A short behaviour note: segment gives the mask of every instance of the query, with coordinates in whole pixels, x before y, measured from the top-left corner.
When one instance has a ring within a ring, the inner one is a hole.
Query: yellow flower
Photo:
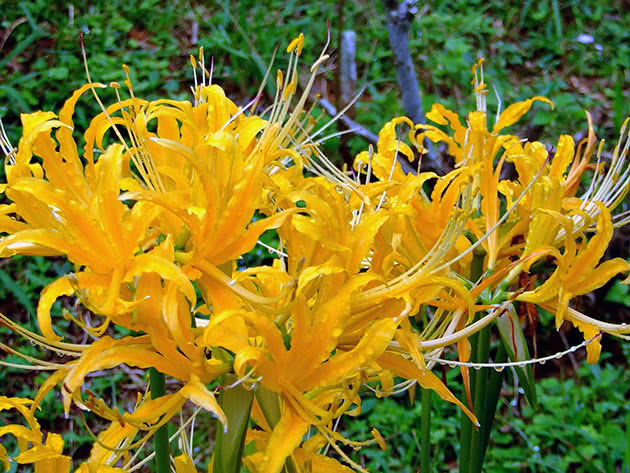
[[[0,410],[14,409],[21,413],[29,427],[13,424],[0,427],[0,437],[10,434],[17,438],[19,455],[12,460],[19,464],[33,464],[35,473],[46,473],[50,472],[61,473],[70,473],[71,458],[63,455],[63,449],[64,443],[60,434],[48,433],[44,443],[44,436],[37,421],[34,416],[34,411],[38,403],[29,399],[0,396]],[[5,448],[0,444],[0,460],[4,465],[5,470],[9,471],[12,466]]]
[[[119,145],[112,145],[101,155],[96,163],[90,161],[83,167],[71,134],[74,105],[82,93],[97,85],[81,87],[64,105],[56,121],[51,114],[38,113],[22,116],[25,133],[19,144],[15,159],[6,165],[8,184],[5,193],[13,202],[11,208],[12,220],[25,222],[16,227],[9,225],[0,229],[12,233],[0,240],[0,256],[8,257],[15,254],[38,255],[66,255],[78,270],[50,284],[43,292],[38,306],[38,320],[43,334],[51,340],[59,340],[52,327],[49,308],[58,296],[77,294],[84,304],[94,312],[107,318],[101,326],[86,329],[97,336],[105,332],[109,321],[129,312],[133,306],[132,297],[127,285],[145,272],[155,272],[167,280],[176,281],[193,305],[195,300],[194,288],[178,267],[162,255],[138,252],[153,245],[158,234],[151,231],[151,226],[162,210],[141,201],[130,208],[120,200],[120,182],[123,172],[123,148]],[[49,134],[52,128],[57,128],[58,146]],[[42,158],[42,165],[31,163],[33,153]]]
[[[468,113],[467,127],[462,126],[458,115],[438,104],[434,105],[426,117],[439,125],[449,125],[454,132],[451,137],[435,125],[417,125],[416,129],[423,130],[416,138],[420,144],[425,137],[434,142],[446,142],[449,151],[455,158],[456,167],[467,167],[472,169],[481,200],[479,209],[481,218],[469,221],[471,228],[479,238],[487,232],[491,232],[483,243],[488,259],[487,267],[494,270],[501,248],[499,240],[499,232],[493,231],[500,218],[499,180],[505,156],[495,163],[498,153],[503,149],[509,150],[510,146],[519,139],[515,136],[500,134],[503,129],[516,123],[522,116],[528,112],[535,101],[543,101],[553,106],[552,102],[544,97],[535,97],[511,105],[498,115],[492,130],[488,130],[485,100],[485,83],[474,81],[478,105],[477,111]]]
[[[566,217],[556,214],[549,214],[564,225],[566,238],[565,252],[561,255],[557,254],[557,267],[553,274],[542,284],[533,290],[525,292],[515,299],[520,301],[540,304],[551,309],[556,315],[556,327],[559,328],[563,321],[568,307],[569,301],[576,296],[588,293],[602,286],[618,273],[630,272],[630,263],[620,258],[609,260],[598,265],[612,237],[613,228],[611,216],[604,204],[598,202],[599,212],[595,234],[589,241],[584,241],[579,249],[576,248],[572,229],[573,221],[570,217]]]

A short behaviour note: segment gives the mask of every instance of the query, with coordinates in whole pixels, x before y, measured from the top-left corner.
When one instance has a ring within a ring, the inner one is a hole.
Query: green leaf
[[[239,384],[232,388],[222,390],[218,401],[228,420],[228,427],[225,431],[222,426],[218,424],[214,454],[213,473],[239,473],[244,449],[245,437],[250,415],[254,392],[246,389]],[[222,382],[227,385],[235,383],[237,379],[234,375],[226,374],[223,378]]]
[[[511,361],[524,361],[530,359],[529,351],[522,328],[519,322],[518,317],[514,309],[513,305],[509,304],[509,308],[506,312],[496,319],[496,324],[499,330],[502,342]],[[525,367],[515,367],[520,382],[525,392],[525,395],[532,407],[536,408],[537,404],[537,399],[532,367],[530,364]]]
[[[278,394],[266,389],[261,385],[255,390],[256,399],[269,426],[273,429],[280,419],[281,415],[280,405],[279,401]]]
[[[0,281],[6,290],[13,294],[20,304],[24,306],[27,310],[30,316],[33,317],[35,314],[35,309],[29,297],[21,286],[12,278],[4,270],[0,269]]]

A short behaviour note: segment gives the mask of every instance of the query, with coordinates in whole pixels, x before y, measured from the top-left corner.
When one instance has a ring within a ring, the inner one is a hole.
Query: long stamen
[[[493,368],[498,371],[500,371],[507,367],[520,367],[537,364],[543,364],[547,361],[558,359],[575,352],[580,349],[585,347],[602,336],[603,332],[596,333],[596,335],[589,339],[564,351],[558,352],[554,354],[539,358],[527,359],[528,360],[499,363],[494,363],[490,362],[486,363],[479,363],[465,362],[454,360],[449,360],[425,355],[425,358],[443,365],[448,365],[449,367],[462,366],[476,369],[487,368]]]

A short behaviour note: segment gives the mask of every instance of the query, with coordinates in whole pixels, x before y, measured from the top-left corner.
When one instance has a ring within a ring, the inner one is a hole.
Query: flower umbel
[[[302,92],[298,93],[298,61],[305,42],[302,34],[288,45],[289,69],[276,75],[277,94],[265,113],[254,113],[262,93],[240,107],[213,80],[202,55],[190,59],[196,74],[192,101],[144,100],[136,96],[125,67],[128,98],[122,98],[120,84],[86,83],[56,113],[40,112],[22,115],[23,134],[15,151],[0,128],[0,146],[5,154],[6,181],[0,188],[8,203],[0,205],[0,256],[29,255],[66,258],[75,268],[43,289],[36,313],[41,335],[28,331],[3,314],[1,324],[54,352],[71,357],[70,362],[41,361],[23,354],[31,369],[53,370],[34,400],[0,397],[0,409],[16,409],[27,424],[0,427],[0,434],[16,436],[20,453],[12,459],[0,448],[0,462],[34,463],[36,471],[70,472],[71,462],[57,433],[43,434],[33,414],[46,393],[58,386],[66,415],[74,408],[93,413],[109,425],[95,436],[89,459],[76,469],[81,473],[135,471],[147,461],[138,459],[146,442],[175,416],[181,416],[179,450],[171,456],[176,473],[197,472],[186,428],[205,412],[217,418],[219,429],[213,460],[215,471],[244,462],[250,472],[313,471],[365,471],[342,447],[386,442],[376,430],[365,442],[346,439],[336,431],[343,415],[360,415],[363,397],[370,392],[386,396],[419,386],[458,406],[476,426],[478,406],[471,402],[469,371],[471,355],[470,338],[497,325],[502,336],[511,322],[510,366],[527,366],[523,348],[527,346],[516,314],[541,308],[555,313],[557,326],[568,320],[584,333],[590,363],[598,360],[600,332],[626,337],[630,327],[598,321],[571,307],[571,300],[630,270],[630,264],[620,259],[600,262],[615,228],[629,218],[614,211],[629,191],[630,169],[626,164],[630,142],[624,130],[607,171],[601,162],[590,166],[595,140],[590,121],[588,138],[576,146],[571,136],[562,136],[552,157],[543,145],[503,133],[539,102],[554,105],[542,96],[507,106],[489,130],[481,63],[474,68],[477,110],[469,113],[464,126],[457,114],[436,103],[426,117],[436,124],[416,125],[404,116],[391,119],[379,132],[377,148],[357,154],[353,171],[339,171],[317,146],[324,128],[304,109],[318,69],[329,58],[323,49]],[[85,388],[89,374],[122,366],[157,371],[171,381],[169,392],[157,399],[138,388],[132,408],[123,412]],[[446,175],[424,172],[405,174],[399,160],[421,157],[423,139],[445,143],[456,167]],[[469,399],[466,406],[431,369],[438,361],[447,363],[452,352],[458,359]],[[79,99],[89,91],[101,108],[84,133],[85,148],[79,153],[73,115]],[[240,258],[252,250],[269,229],[277,234],[280,245],[271,263],[243,268]],[[52,305],[61,297],[75,297],[77,305],[62,314],[87,334],[83,343],[72,343],[58,325]],[[594,168],[592,186],[578,197],[580,177]],[[514,163],[517,178],[502,179],[504,163]],[[112,89],[116,102],[106,106],[98,93]],[[189,417],[188,401],[197,407]]]

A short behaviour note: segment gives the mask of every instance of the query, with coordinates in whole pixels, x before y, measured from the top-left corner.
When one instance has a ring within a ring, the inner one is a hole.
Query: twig
[[[376,145],[378,141],[377,135],[373,133],[346,115],[342,115],[339,119],[346,128],[354,130],[356,134],[364,138],[373,144]],[[318,99],[320,104],[329,115],[334,117],[337,113],[336,107],[326,99],[322,97]]]
[[[376,145],[378,141],[377,135],[372,132],[347,116],[343,114],[339,119],[345,127],[354,131],[354,133],[362,137],[371,143]],[[337,110],[326,98],[319,98],[319,103],[326,112],[333,117],[337,115]],[[398,160],[401,165],[403,172],[407,174],[411,173],[415,175],[417,172],[406,160],[398,156]]]

